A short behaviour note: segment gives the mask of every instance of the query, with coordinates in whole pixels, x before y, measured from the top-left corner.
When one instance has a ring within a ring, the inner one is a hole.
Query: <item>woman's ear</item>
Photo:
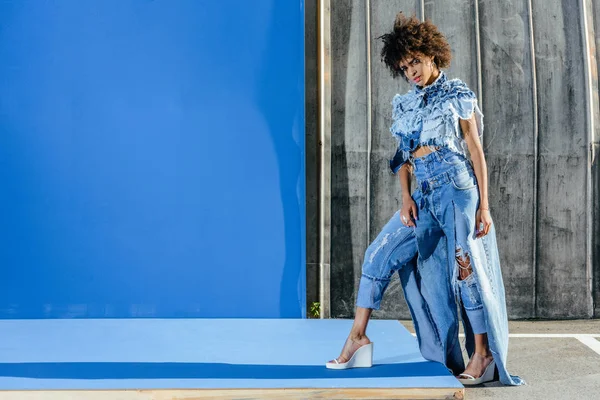
[[[435,65],[435,56],[430,57],[426,58],[428,59],[428,64],[432,66]]]

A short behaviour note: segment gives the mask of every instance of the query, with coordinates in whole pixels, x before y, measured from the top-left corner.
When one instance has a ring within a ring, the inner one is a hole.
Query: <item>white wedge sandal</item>
[[[492,361],[487,367],[482,376],[478,378],[474,378],[473,376],[464,373],[460,374],[458,380],[465,386],[469,386],[482,384],[488,382],[495,380],[495,376],[496,368],[495,360]],[[464,376],[466,378],[460,378]]]
[[[329,369],[337,369],[337,370],[353,368],[367,368],[372,366],[373,350],[373,342],[359,347],[348,361],[344,363],[340,363],[337,358],[332,361],[334,362],[327,362],[325,366]]]

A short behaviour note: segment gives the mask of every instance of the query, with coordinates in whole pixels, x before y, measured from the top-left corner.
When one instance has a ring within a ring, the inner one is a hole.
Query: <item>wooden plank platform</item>
[[[23,400],[142,400],[183,400],[206,399],[271,399],[275,400],[286,399],[384,399],[438,400],[464,400],[464,389],[453,389],[449,388],[443,389],[383,389],[372,388],[368,389],[260,389],[249,390],[245,389],[225,390],[169,390],[85,391],[16,391],[0,392],[0,399]]]
[[[328,398],[463,399],[464,388],[442,365],[424,360],[419,353],[416,339],[397,321],[373,320],[369,326],[369,334],[374,343],[374,367],[341,371],[327,370],[324,365],[325,361],[336,356],[352,322],[348,320],[232,319],[107,319],[99,320],[0,320],[0,399],[68,400],[72,399],[93,400],[117,399],[130,400],[196,399],[201,398],[229,399],[244,398]]]

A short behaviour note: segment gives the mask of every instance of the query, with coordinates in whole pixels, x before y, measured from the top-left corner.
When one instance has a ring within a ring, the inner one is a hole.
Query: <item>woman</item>
[[[450,48],[445,38],[430,21],[421,22],[414,17],[406,18],[400,13],[396,19],[392,33],[383,35],[382,59],[394,77],[401,76],[414,86],[407,94],[394,96],[391,132],[398,140],[398,148],[390,166],[395,173],[399,171],[403,197],[402,209],[388,223],[366,252],[357,300],[357,310],[354,325],[340,356],[326,364],[328,368],[339,369],[371,365],[373,345],[366,335],[366,326],[372,309],[378,309],[384,292],[394,271],[398,270],[417,334],[421,351],[425,358],[443,363],[455,373],[464,385],[473,385],[493,380],[497,370],[501,383],[518,386],[524,382],[518,377],[509,375],[506,369],[508,330],[504,291],[494,229],[489,209],[487,183],[487,168],[480,138],[483,130],[482,117],[475,94],[459,79],[449,80],[441,69],[449,66],[451,55]],[[460,307],[466,338],[466,346],[470,359],[464,371],[458,336],[458,316],[456,304]],[[409,192],[411,173],[416,177],[417,189],[411,196]]]

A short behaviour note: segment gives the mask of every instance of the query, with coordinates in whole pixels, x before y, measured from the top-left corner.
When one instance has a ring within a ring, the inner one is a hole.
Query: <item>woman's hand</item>
[[[401,221],[405,226],[412,227],[416,227],[415,221],[418,221],[417,207],[414,201],[411,196],[403,197],[403,203],[402,208],[400,211],[400,217]]]
[[[476,215],[476,238],[480,238],[488,234],[490,228],[493,222],[490,214],[489,210],[485,209],[478,209]]]

